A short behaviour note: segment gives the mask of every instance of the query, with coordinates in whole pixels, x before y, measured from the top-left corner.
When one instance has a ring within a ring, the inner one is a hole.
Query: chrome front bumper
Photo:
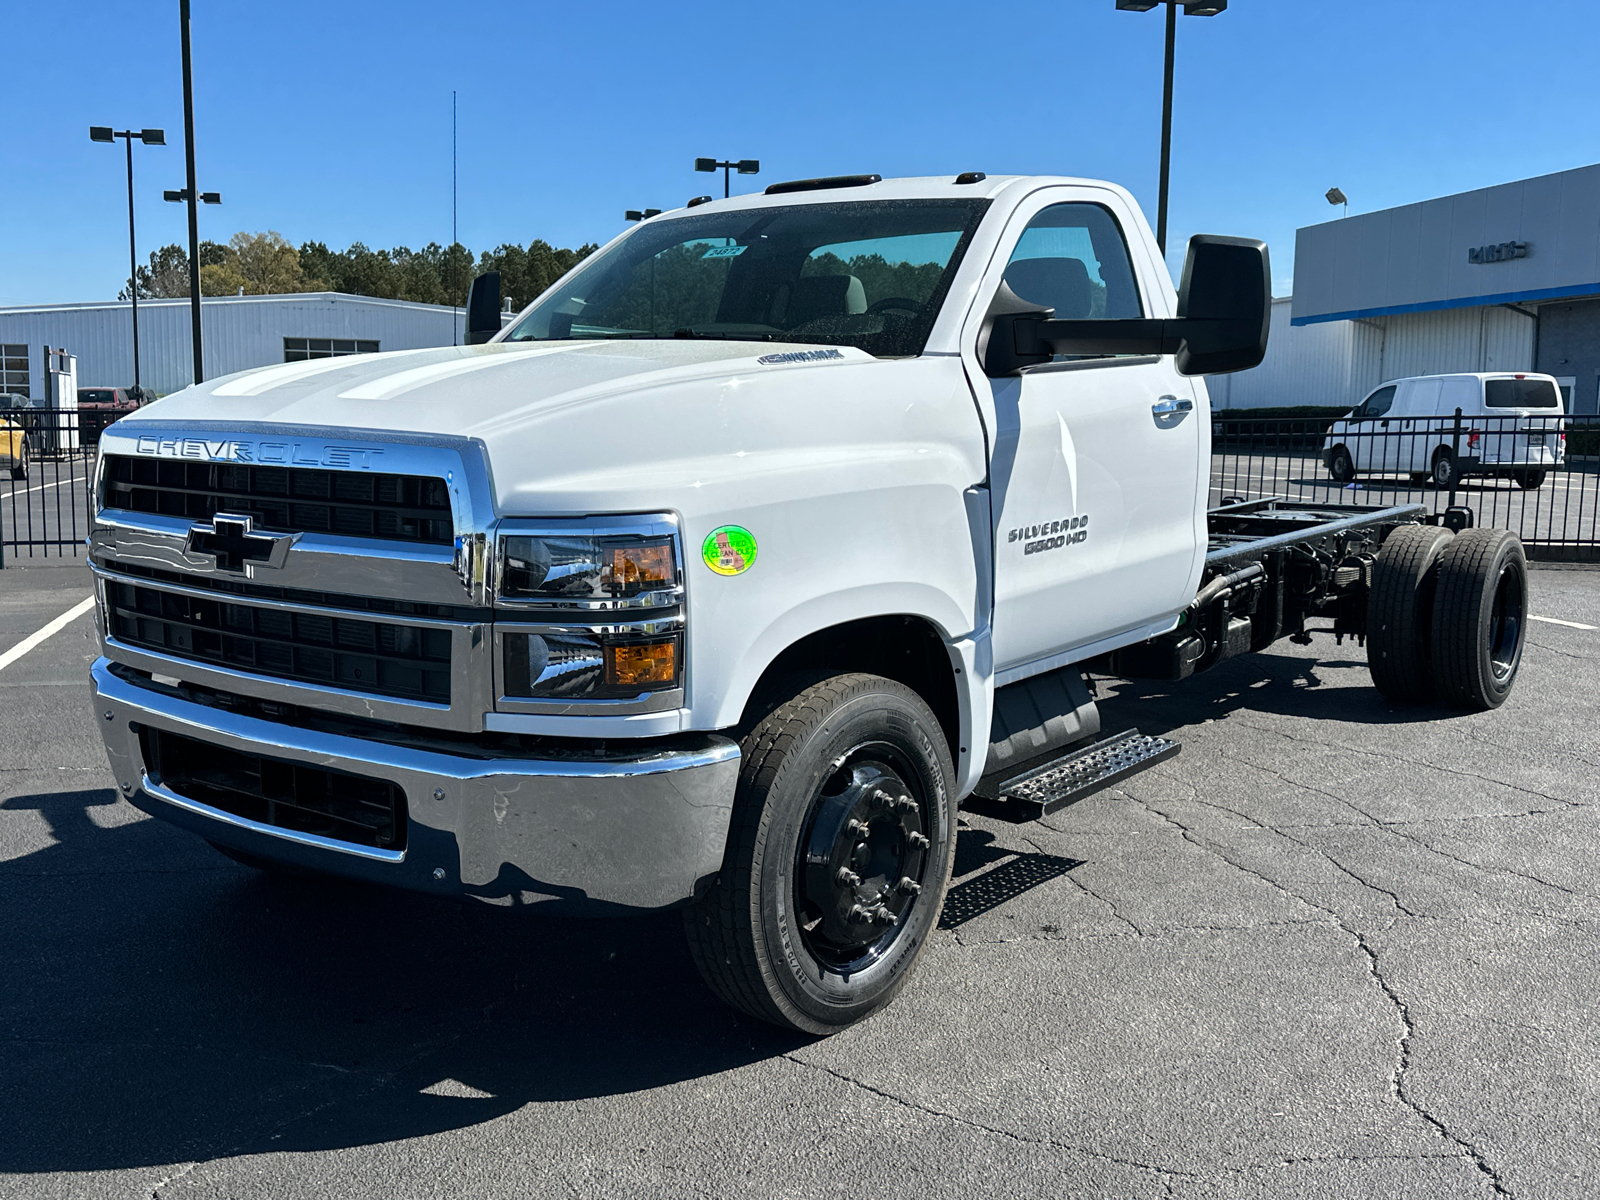
[[[736,742],[716,735],[693,735],[625,757],[521,759],[467,757],[296,727],[207,707],[114,674],[102,657],[91,668],[94,710],[121,793],[137,807],[216,842],[286,864],[434,892],[463,894],[502,904],[552,904],[565,911],[599,913],[658,909],[686,901],[708,884],[721,867],[740,759]],[[383,850],[261,824],[177,794],[147,773],[138,730],[143,725],[256,755],[392,781],[406,793],[408,833],[404,850]]]

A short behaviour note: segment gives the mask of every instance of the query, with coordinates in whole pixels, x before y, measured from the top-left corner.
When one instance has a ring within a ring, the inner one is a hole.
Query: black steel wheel
[[[1542,469],[1527,469],[1514,472],[1514,478],[1519,487],[1527,491],[1537,490],[1544,482],[1546,478],[1546,471]]]
[[[1441,556],[1433,616],[1432,651],[1437,691],[1442,699],[1461,708],[1483,711],[1497,707],[1509,696],[1519,668],[1528,620],[1528,585],[1526,559],[1519,537],[1507,530],[1471,529],[1458,534]]]
[[[1356,477],[1356,470],[1349,451],[1343,444],[1333,447],[1329,461],[1329,471],[1331,478],[1340,483],[1347,483],[1353,481]]]
[[[1459,474],[1455,456],[1451,450],[1442,447],[1436,452],[1432,465],[1431,476],[1435,487],[1446,489],[1459,482]]]
[[[723,869],[711,890],[685,912],[685,928],[693,958],[709,986],[724,1002],[767,1021],[811,1034],[831,1034],[880,1010],[902,989],[938,920],[953,861],[956,818],[951,758],[940,726],[925,702],[908,687],[881,677],[848,673],[805,687],[756,725],[743,740],[740,778]]]
[[[1367,659],[1373,683],[1381,693],[1397,701],[1423,701],[1433,696],[1432,643],[1432,620],[1440,557],[1455,535],[1447,528],[1409,523],[1396,528],[1387,536],[1373,565],[1367,612]]]

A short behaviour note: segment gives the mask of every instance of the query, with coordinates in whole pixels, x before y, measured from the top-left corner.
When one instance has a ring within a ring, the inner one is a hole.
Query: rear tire
[[[804,688],[758,723],[743,739],[739,783],[723,868],[711,890],[684,912],[689,950],[706,982],[722,1001],[762,1020],[810,1034],[832,1034],[886,1007],[905,984],[938,921],[952,866],[956,829],[953,767],[941,728],[927,705],[911,688],[868,674],[841,674]]]
[[[1332,479],[1341,484],[1353,481],[1356,477],[1356,471],[1349,451],[1344,445],[1338,445],[1332,450],[1329,461],[1329,472]]]
[[[1528,470],[1520,470],[1514,473],[1514,478],[1519,487],[1528,491],[1536,490],[1541,487],[1546,477],[1546,471],[1542,469],[1530,469]]]
[[[1441,555],[1433,615],[1432,652],[1437,692],[1445,702],[1478,712],[1496,708],[1509,696],[1518,671],[1528,619],[1528,585],[1526,559],[1520,539],[1506,530],[1472,529],[1461,532]]]
[[[1391,699],[1404,702],[1429,700],[1435,690],[1431,659],[1433,610],[1440,557],[1455,535],[1447,528],[1415,524],[1397,527],[1384,542],[1373,566],[1372,583],[1368,598],[1367,651],[1369,668],[1375,687]]]

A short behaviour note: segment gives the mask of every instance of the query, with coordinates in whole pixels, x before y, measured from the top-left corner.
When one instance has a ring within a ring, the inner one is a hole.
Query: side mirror
[[[986,317],[978,348],[987,374],[993,377],[1015,374],[1023,367],[1049,362],[1051,355],[1175,354],[1177,370],[1184,375],[1221,374],[1258,366],[1265,354],[1270,322],[1270,268],[1266,245],[1259,240],[1196,234],[1191,240],[1180,286],[1177,318],[1054,320],[1053,311],[1028,304],[1002,283]]]
[[[490,271],[473,278],[469,293],[467,311],[466,343],[470,345],[484,344],[501,331],[500,306],[501,277],[499,272]]]

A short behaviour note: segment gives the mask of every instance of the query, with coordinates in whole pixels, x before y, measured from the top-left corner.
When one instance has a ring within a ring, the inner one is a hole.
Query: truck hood
[[[191,422],[250,422],[336,429],[467,436],[492,440],[495,434],[537,418],[552,407],[591,406],[617,394],[774,369],[817,368],[875,360],[860,350],[810,345],[682,340],[650,340],[633,342],[585,341],[437,348],[286,363],[235,374],[189,388],[143,408],[124,423],[125,429],[146,421],[166,426]]]

